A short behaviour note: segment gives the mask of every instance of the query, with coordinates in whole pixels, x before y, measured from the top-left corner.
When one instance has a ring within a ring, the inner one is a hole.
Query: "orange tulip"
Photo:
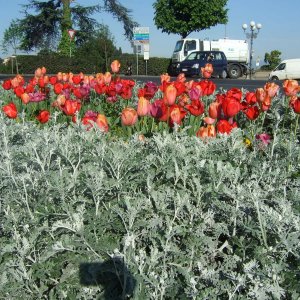
[[[150,101],[143,97],[139,97],[137,109],[137,112],[138,116],[145,116],[149,114],[150,110]]]
[[[105,84],[109,84],[111,82],[112,76],[110,72],[106,72],[103,76],[103,79]]]
[[[101,131],[106,132],[108,132],[109,128],[108,122],[106,116],[102,114],[98,114],[97,116],[96,123],[101,130]]]
[[[113,73],[118,73],[120,69],[120,65],[121,66],[119,61],[118,60],[114,60],[111,64],[111,69]]]
[[[166,82],[170,82],[171,77],[166,73],[164,75],[163,73],[160,77],[161,81],[161,83]]]
[[[283,83],[283,87],[284,91],[287,96],[295,96],[300,90],[300,88],[297,80],[285,80]]]
[[[68,81],[69,75],[70,74],[63,73],[62,76],[62,80],[66,82]]]
[[[131,126],[135,124],[136,123],[138,119],[138,115],[136,110],[130,107],[126,107],[128,108],[124,108],[121,114],[121,121],[124,126]]]
[[[214,125],[209,125],[206,127],[202,126],[202,128],[201,126],[197,132],[196,131],[196,136],[201,138],[204,139],[210,137],[216,137],[216,130]]]
[[[259,102],[263,102],[264,99],[266,94],[265,90],[262,88],[257,88],[255,93],[256,95],[257,101]]]
[[[269,96],[269,97],[273,98],[277,93],[279,89],[279,86],[273,82],[267,82],[264,87],[264,89],[267,93]]]
[[[62,72],[58,72],[57,75],[57,80],[60,81],[61,81],[63,77]]]
[[[203,120],[206,124],[211,125],[215,123],[216,119],[210,118],[211,117],[206,117],[204,118],[203,119]]]
[[[209,116],[214,119],[217,119],[219,114],[219,109],[220,103],[218,102],[212,102],[209,107]]]
[[[170,117],[173,123],[180,124],[181,122],[181,112],[179,107],[175,107],[173,108],[172,109],[170,115]]]
[[[23,93],[21,96],[22,103],[24,104],[28,104],[30,101],[30,95],[29,97],[28,93]]]
[[[43,74],[42,73],[42,69],[41,68],[37,68],[35,71],[35,77],[40,78]]]
[[[171,84],[167,86],[165,91],[164,94],[164,99],[166,104],[170,106],[174,104],[176,100],[177,92],[177,90],[173,84]]]
[[[184,73],[180,73],[177,77],[176,81],[181,82],[185,82],[186,80],[185,74]]]
[[[210,63],[207,64],[203,67],[201,67],[202,76],[205,78],[208,78],[206,79],[210,78],[213,72],[213,68],[212,64],[208,64]]]

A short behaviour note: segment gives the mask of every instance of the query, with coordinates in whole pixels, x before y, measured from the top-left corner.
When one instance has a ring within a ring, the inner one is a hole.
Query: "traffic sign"
[[[69,29],[68,32],[68,34],[71,40],[74,39],[75,34],[75,30],[71,29]]]
[[[149,27],[134,27],[133,30],[133,40],[135,45],[142,43],[149,43]]]

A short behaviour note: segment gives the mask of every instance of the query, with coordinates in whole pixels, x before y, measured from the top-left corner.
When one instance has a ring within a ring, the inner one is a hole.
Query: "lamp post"
[[[258,37],[257,36],[259,32],[259,31],[262,27],[263,26],[259,23],[256,24],[254,21],[251,21],[250,24],[250,32],[246,32],[247,27],[248,28],[247,24],[243,24],[242,27],[245,33],[247,38],[250,39],[250,79],[252,79],[252,68],[253,50],[253,40]]]

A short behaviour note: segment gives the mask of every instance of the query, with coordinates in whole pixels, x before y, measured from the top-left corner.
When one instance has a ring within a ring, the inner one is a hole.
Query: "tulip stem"
[[[297,114],[295,127],[294,132],[295,140],[297,137],[297,132],[299,120],[299,114]]]

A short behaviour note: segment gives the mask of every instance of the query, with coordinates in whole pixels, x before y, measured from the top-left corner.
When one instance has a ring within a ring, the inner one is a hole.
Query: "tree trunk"
[[[61,0],[63,7],[62,14],[61,27],[60,25],[61,31],[61,39],[58,48],[60,54],[65,55],[70,55],[71,57],[71,51],[73,47],[74,49],[74,40],[71,39],[68,34],[68,29],[72,29],[72,25],[71,10],[70,4],[73,0]]]

